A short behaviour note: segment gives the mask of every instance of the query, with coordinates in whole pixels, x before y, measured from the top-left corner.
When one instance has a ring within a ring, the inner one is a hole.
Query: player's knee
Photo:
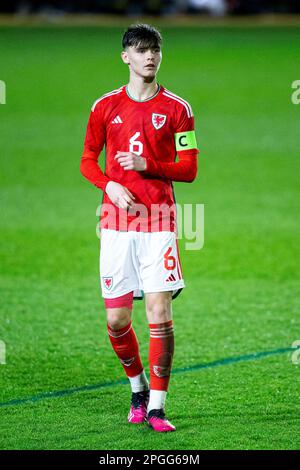
[[[171,308],[169,303],[167,302],[158,302],[154,303],[150,303],[147,305],[147,309],[148,317],[151,323],[163,323],[169,321],[171,318]]]
[[[130,322],[131,318],[131,314],[133,303],[133,291],[119,297],[111,299],[104,299],[106,309],[107,313],[107,320],[108,324],[112,330],[117,330],[122,328],[126,326]]]
[[[131,312],[129,311],[125,311],[128,309],[114,309],[113,311],[107,310],[107,322],[111,330],[116,331],[117,331],[123,328],[130,323],[131,319]]]

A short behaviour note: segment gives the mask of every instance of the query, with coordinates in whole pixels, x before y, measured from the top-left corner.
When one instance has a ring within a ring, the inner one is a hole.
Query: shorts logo
[[[158,130],[159,129],[165,124],[167,115],[165,115],[154,113],[152,113],[152,123],[155,128],[156,129]]]
[[[107,291],[111,290],[113,283],[113,278],[111,277],[104,277],[102,278],[103,280],[104,285]]]
[[[172,273],[166,280],[166,282],[172,282],[176,281],[176,279],[174,275]]]

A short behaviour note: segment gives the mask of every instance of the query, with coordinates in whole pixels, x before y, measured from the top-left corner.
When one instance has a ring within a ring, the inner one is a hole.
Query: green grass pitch
[[[300,340],[299,235],[299,131],[300,107],[291,103],[291,83],[299,78],[298,49],[300,30],[292,27],[264,28],[162,28],[165,40],[163,63],[158,78],[159,82],[191,103],[195,112],[199,148],[199,178],[192,184],[175,184],[177,202],[205,204],[205,245],[201,251],[184,251],[184,241],[180,242],[183,267],[187,287],[174,303],[176,350],[166,414],[178,428],[176,433],[157,435],[145,426],[129,426],[126,420],[130,397],[129,386],[118,382],[125,377],[107,339],[105,316],[98,283],[99,241],[94,233],[97,220],[95,212],[102,195],[79,174],[79,163],[90,106],[97,97],[127,82],[127,70],[119,58],[122,28],[2,28],[0,32],[1,79],[7,83],[6,105],[0,105],[1,183],[1,306],[0,339],[6,343],[6,364],[0,364],[0,449],[299,449],[299,366],[292,363],[290,347],[295,340]],[[148,330],[142,301],[134,304],[134,323],[141,345],[141,354],[146,364],[148,344]]]

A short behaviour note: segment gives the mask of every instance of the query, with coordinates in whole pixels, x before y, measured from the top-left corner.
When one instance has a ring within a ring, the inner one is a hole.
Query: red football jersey
[[[101,213],[101,228],[109,228],[117,230],[154,231],[167,230],[176,231],[176,217],[175,202],[172,181],[191,181],[196,177],[198,152],[195,138],[193,113],[190,105],[184,100],[160,85],[155,95],[145,101],[137,101],[129,95],[127,85],[122,87],[104,95],[95,102],[90,113],[81,165],[81,170],[85,177],[95,185],[105,191],[105,187],[108,181],[115,181],[128,188],[135,197],[135,209],[127,211],[116,207],[104,191]],[[147,159],[147,167],[145,171],[124,170],[114,158],[118,151],[133,152]],[[106,150],[106,161],[104,175],[98,165],[98,158],[105,144]],[[183,161],[174,163],[177,156],[183,155]],[[168,219],[167,224],[162,223]]]

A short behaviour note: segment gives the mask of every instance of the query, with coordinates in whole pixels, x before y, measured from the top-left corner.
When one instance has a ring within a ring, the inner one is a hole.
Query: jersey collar
[[[125,90],[127,97],[131,100],[135,102],[142,103],[152,100],[158,95],[161,90],[161,87],[158,83],[158,88],[154,95],[153,95],[145,100],[137,100],[131,96],[128,89],[128,85],[125,86]]]

